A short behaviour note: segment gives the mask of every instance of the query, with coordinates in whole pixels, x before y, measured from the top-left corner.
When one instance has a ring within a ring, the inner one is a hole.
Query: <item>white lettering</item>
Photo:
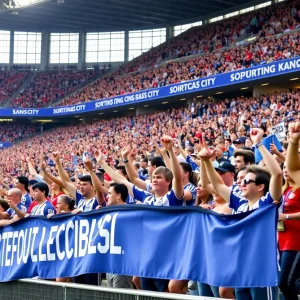
[[[47,260],[50,261],[54,261],[55,259],[55,253],[51,253],[51,249],[50,248],[53,243],[54,240],[53,233],[57,232],[58,228],[58,226],[52,226],[50,230],[50,232],[46,247],[47,256]]]
[[[70,229],[74,230],[74,225],[72,221],[69,221],[67,224],[65,232],[65,245],[66,255],[69,260],[72,256],[74,251],[73,248],[70,248],[70,244],[69,233]]]
[[[109,248],[109,236],[110,238],[109,232],[108,230],[104,228],[105,223],[111,221],[111,215],[109,214],[107,214],[103,219],[99,220],[98,225],[99,233],[100,237],[103,237],[105,241],[104,245],[100,244],[100,242],[98,243],[97,248],[99,252],[104,254],[108,252]]]
[[[87,251],[88,245],[88,241],[89,241],[88,237],[89,229],[89,224],[88,220],[80,220],[79,225],[79,246],[78,257],[84,257]]]
[[[46,261],[47,259],[47,257],[45,253],[42,253],[42,247],[44,242],[46,231],[46,227],[43,227],[42,233],[42,237],[39,243],[39,261]]]
[[[121,254],[122,252],[121,246],[115,246],[115,231],[116,219],[118,215],[118,213],[117,213],[113,215],[111,227],[111,232],[110,249],[110,253],[113,254]]]
[[[65,224],[62,224],[59,228],[57,232],[56,239],[56,250],[57,256],[59,260],[63,260],[65,257],[65,251],[61,251],[60,246],[60,240],[59,242],[60,233],[63,231],[65,231]],[[65,235],[65,239],[67,239],[67,235]],[[67,250],[67,246],[66,244],[66,248]]]
[[[13,109],[13,115],[37,115],[39,114],[39,110],[37,109]]]
[[[30,255],[31,253],[31,258],[32,262],[37,262],[38,258],[37,260],[37,255],[36,255],[33,253],[34,249],[36,236],[39,230],[39,228],[38,227],[34,227],[32,231],[33,235],[32,243],[31,246],[31,250]]]

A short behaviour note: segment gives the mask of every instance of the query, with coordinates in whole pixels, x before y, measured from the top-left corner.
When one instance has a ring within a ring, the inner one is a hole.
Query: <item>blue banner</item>
[[[0,229],[0,282],[36,277],[47,278],[70,277],[86,273],[110,273],[154,278],[177,279],[188,279],[219,286],[246,287],[261,287],[277,285],[276,234],[276,221],[277,207],[273,205],[239,215],[219,215],[201,208],[181,207],[156,207],[124,205],[107,208],[74,216],[68,215],[59,215],[49,219],[45,217],[29,217],[9,226]]]
[[[159,99],[169,97],[196,92],[213,88],[217,88],[270,77],[299,71],[300,67],[300,57],[279,61],[268,64],[255,66],[251,68],[243,69],[237,71],[225,73],[193,80],[158,88],[145,90],[140,92],[130,94],[122,95],[115,97],[76,105],[51,108],[45,108],[41,109],[35,108],[0,109],[0,117],[50,117],[71,115],[96,111],[104,109]]]
[[[4,143],[0,143],[0,149],[8,148],[12,146],[13,145],[9,142],[2,142]]]

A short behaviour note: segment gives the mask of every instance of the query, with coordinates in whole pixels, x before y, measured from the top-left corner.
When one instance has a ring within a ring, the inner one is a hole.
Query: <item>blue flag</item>
[[[218,215],[213,212],[194,207],[165,207],[159,208],[140,205],[125,205],[110,207],[74,216],[69,214],[58,215],[48,219],[44,217],[29,217],[9,226],[0,229],[0,282],[38,276],[45,279],[74,276],[86,273],[110,273],[154,278],[177,279],[187,279],[210,284],[216,286],[243,287],[261,287],[277,285],[276,234],[276,206],[272,205],[239,215]]]
[[[280,142],[276,136],[277,135],[270,135],[268,136],[262,140],[262,144],[265,146],[268,151],[270,151],[270,145],[273,144],[276,146],[279,151],[283,150]],[[263,159],[261,153],[260,155],[260,151],[256,148],[255,149],[255,162],[258,163]]]

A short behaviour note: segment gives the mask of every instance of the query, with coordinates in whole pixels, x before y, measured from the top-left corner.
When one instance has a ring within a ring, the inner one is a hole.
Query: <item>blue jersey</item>
[[[137,202],[136,199],[135,199],[131,196],[129,194],[126,200],[126,204],[135,204]]]
[[[200,173],[200,166],[195,163],[195,161],[190,157],[192,156],[187,155],[186,160],[186,162],[190,164],[192,168],[193,171],[199,173]]]
[[[21,200],[21,204],[25,206],[27,209],[28,210],[30,205],[31,205],[32,200],[29,194],[27,192],[26,194],[22,196]]]
[[[8,214],[9,214],[11,220],[16,214],[16,213],[14,209],[10,207],[6,212]],[[21,211],[25,213],[27,213],[27,208],[20,202],[17,206],[17,208]]]
[[[31,214],[32,215],[46,216],[50,214],[56,214],[56,210],[55,209],[51,203],[52,202],[46,201],[45,202],[39,205],[37,205],[32,209]]]
[[[83,212],[87,212],[97,208],[96,207],[99,205],[99,204],[96,198],[97,197],[94,197],[90,199],[85,199],[82,194],[78,191],[76,191],[76,207],[82,209]]]
[[[185,201],[186,206],[193,206],[195,202],[196,198],[196,192],[197,194],[196,186],[191,183],[188,183],[188,184],[184,186],[184,190],[190,192],[192,196],[192,199],[187,201]]]
[[[234,194],[233,190],[232,189],[230,196],[230,200],[229,207],[233,209],[233,214],[236,214],[249,211],[250,210],[249,203],[247,199],[241,196],[238,196]],[[275,201],[274,200],[271,196],[269,192],[265,195],[266,196],[261,197],[254,205],[251,209],[251,210],[271,204]]]
[[[161,197],[155,197],[155,195],[140,189],[135,186],[133,186],[133,191],[134,199],[143,202],[143,204],[158,206],[182,206],[184,202],[183,198],[183,194],[181,198],[177,198],[173,190],[173,189],[165,195]]]

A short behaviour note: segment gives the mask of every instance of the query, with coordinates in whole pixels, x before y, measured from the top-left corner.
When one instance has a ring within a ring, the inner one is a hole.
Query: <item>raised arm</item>
[[[270,194],[274,201],[280,201],[280,200],[282,196],[282,184],[283,186],[282,172],[280,167],[277,161],[261,142],[264,133],[262,129],[256,128],[255,128],[251,130],[250,135],[252,141],[260,152],[267,169],[268,169],[271,174],[270,185],[269,190]]]
[[[226,202],[230,202],[230,200],[231,188],[226,186],[223,181],[222,179],[215,169],[211,161],[211,158],[215,155],[214,150],[209,149],[205,143],[205,146],[200,152],[198,155],[201,159],[205,165],[208,177],[213,187],[217,192]]]
[[[210,193],[213,194],[217,194],[217,193],[213,186],[210,182],[207,173],[205,163],[201,161],[200,172],[200,178],[201,186]]]
[[[131,182],[127,181],[127,179],[114,170],[109,166],[107,164],[104,160],[103,154],[100,152],[96,153],[95,152],[98,164],[102,166],[102,167],[109,176],[114,182],[126,185],[128,189],[129,194],[132,196],[133,196],[133,186],[134,186]]]
[[[168,151],[170,155],[171,169],[172,172],[174,177],[173,179],[172,186],[174,192],[177,198],[181,199],[183,197],[184,193],[184,188],[182,183],[181,168],[178,160],[174,152],[173,145],[173,139],[169,136],[164,136],[162,139],[162,143],[164,147]]]
[[[287,151],[286,162],[287,170],[292,179],[294,180],[297,185],[300,185],[300,160],[299,151],[300,129],[300,121],[293,123],[289,123],[289,143]]]
[[[154,145],[157,151],[162,157],[164,161],[167,168],[170,169],[171,169],[171,164],[170,159],[167,153],[167,150],[164,148],[161,149],[157,143],[158,142],[154,141]]]
[[[139,178],[139,177],[133,166],[132,162],[131,149],[127,147],[121,152],[123,160],[126,170],[127,174],[132,184],[136,185],[139,188],[145,190],[147,190],[147,185],[145,181]]]
[[[73,199],[76,199],[76,188],[71,181],[69,177],[65,171],[60,161],[60,157],[58,152],[54,152],[53,154],[53,158],[56,164],[56,166],[58,170],[59,175],[63,184],[68,191],[70,195]]]
[[[91,161],[87,158],[86,158],[84,162],[86,168],[89,173],[90,174],[94,189],[95,189],[96,193],[97,200],[100,206],[102,206],[105,201],[104,193],[102,188],[102,184],[101,182],[95,173],[93,169],[93,165]]]
[[[51,182],[53,182],[60,186],[61,187],[65,187],[63,183],[59,178],[54,176],[46,170],[46,163],[43,163],[42,166],[42,168],[44,176],[45,182],[46,180],[49,185],[49,181],[48,183],[49,180],[51,185]]]
[[[186,159],[187,155],[188,155],[186,151],[185,153],[185,150],[182,148],[180,138],[177,138],[177,142],[178,148],[179,153]]]

